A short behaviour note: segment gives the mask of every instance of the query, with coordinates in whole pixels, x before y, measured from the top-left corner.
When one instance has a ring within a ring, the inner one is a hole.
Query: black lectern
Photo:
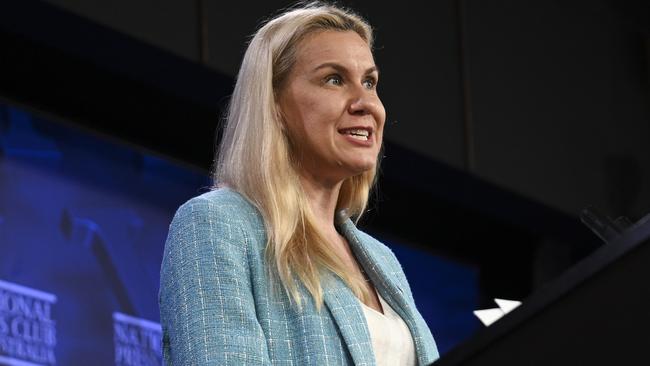
[[[435,362],[434,366],[469,365],[547,365],[551,366],[604,365],[650,365],[650,214],[637,223],[621,230],[615,235],[599,236],[608,242],[555,280],[526,299],[523,304],[490,326],[480,331],[472,338],[451,351]],[[620,220],[612,229],[621,229]]]

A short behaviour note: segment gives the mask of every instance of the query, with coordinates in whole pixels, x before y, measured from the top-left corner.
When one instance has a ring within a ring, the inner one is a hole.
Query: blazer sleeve
[[[163,353],[166,364],[175,366],[196,365],[241,365],[245,364],[262,365],[270,364],[265,336],[257,319],[247,258],[247,239],[233,206],[220,206],[204,198],[194,198],[179,208],[172,221],[166,243],[161,269],[161,279],[159,296],[161,323],[163,330]]]

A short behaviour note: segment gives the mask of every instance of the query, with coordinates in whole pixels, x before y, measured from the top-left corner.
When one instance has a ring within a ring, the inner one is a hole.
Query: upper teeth
[[[369,136],[369,132],[367,130],[361,129],[354,129],[350,130],[347,130],[346,132],[347,134],[363,136],[367,137]]]

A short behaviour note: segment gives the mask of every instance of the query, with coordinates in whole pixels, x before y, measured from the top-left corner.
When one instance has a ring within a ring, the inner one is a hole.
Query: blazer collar
[[[344,236],[347,240],[357,260],[370,279],[372,283],[380,294],[403,318],[406,315],[402,313],[409,310],[404,297],[403,290],[397,282],[395,278],[387,273],[388,265],[387,260],[379,253],[368,248],[373,243],[367,243],[367,239],[364,238],[351,220],[348,218],[339,222],[339,228]]]
[[[353,365],[375,366],[375,359],[372,350],[372,343],[364,314],[359,302],[355,296],[345,283],[338,276],[332,275],[327,278],[327,284],[324,288],[323,298],[325,306],[329,309],[333,319],[337,326],[353,361]]]
[[[366,320],[360,302],[342,280],[333,275],[324,292],[324,303],[330,311],[336,323],[347,346],[355,365],[375,365],[374,353],[367,350],[372,350],[372,344]],[[357,259],[379,293],[386,301],[406,322],[415,338],[417,334],[417,330],[414,324],[412,311],[407,304],[403,291],[397,282],[387,272],[386,260],[376,251],[369,250],[367,240],[361,236],[354,224],[349,218],[338,219],[338,227],[342,234],[347,240]],[[416,342],[416,350],[418,354],[422,354],[421,350],[417,349],[418,344]]]

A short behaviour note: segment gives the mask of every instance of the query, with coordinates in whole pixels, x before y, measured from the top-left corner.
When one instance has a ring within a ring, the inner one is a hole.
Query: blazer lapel
[[[413,337],[419,362],[419,364],[423,364],[429,350],[425,349],[424,345],[419,341],[421,332],[416,323],[412,308],[407,301],[404,292],[397,281],[387,271],[388,267],[387,262],[379,253],[368,249],[368,245],[365,245],[354,224],[349,218],[343,220],[339,220],[339,227],[349,244],[357,259],[379,293],[384,299],[402,318],[408,326]]]
[[[349,218],[338,225],[341,229],[357,259],[372,282],[375,287],[389,304],[403,317],[406,315],[411,316],[409,307],[404,296],[403,290],[393,277],[386,272],[386,260],[377,253],[370,251],[356,232],[356,227]]]
[[[333,274],[327,277],[328,282],[323,295],[325,304],[332,316],[339,329],[345,343],[355,365],[374,366],[375,362],[371,339],[363,311],[359,302],[355,296],[343,281]]]

